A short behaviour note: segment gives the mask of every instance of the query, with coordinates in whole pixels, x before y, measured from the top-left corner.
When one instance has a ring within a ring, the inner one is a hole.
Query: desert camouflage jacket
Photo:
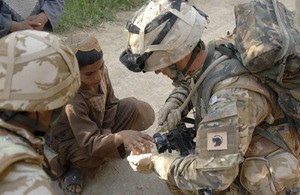
[[[6,122],[0,118],[0,179],[2,174],[7,171],[10,166],[16,162],[20,161],[25,160],[34,164],[37,164],[41,166],[43,159],[42,155],[36,152],[33,147],[28,144],[24,139],[26,139],[34,145],[39,146],[43,144],[43,140],[39,138],[34,137],[31,133],[29,133],[24,129],[13,125]],[[23,137],[16,136],[8,131],[14,132],[18,134]]]

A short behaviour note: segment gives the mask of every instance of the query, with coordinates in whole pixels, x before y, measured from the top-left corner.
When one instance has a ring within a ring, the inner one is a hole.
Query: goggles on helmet
[[[150,23],[145,27],[145,34],[149,33],[155,29],[163,23],[167,21],[167,22],[163,29],[162,30],[154,40],[151,45],[157,45],[161,43],[161,42],[170,30],[176,21],[178,17],[170,12],[165,12],[167,13],[162,14],[156,18]],[[143,71],[146,66],[145,62],[150,56],[153,52],[146,53],[142,54],[132,54],[130,48],[121,53],[119,60],[130,70],[134,72],[139,72]],[[128,21],[126,25],[126,29],[130,32],[129,33],[139,34],[140,29],[130,21]],[[172,9],[178,9],[176,10],[180,11],[181,1],[175,0],[170,0]]]

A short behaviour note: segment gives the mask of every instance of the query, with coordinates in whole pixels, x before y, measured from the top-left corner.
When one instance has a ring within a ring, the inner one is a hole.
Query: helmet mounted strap
[[[202,40],[201,39],[193,50],[192,55],[189,60],[187,64],[183,70],[181,72],[176,66],[176,64],[173,64],[169,66],[170,69],[172,74],[176,74],[176,77],[172,80],[175,82],[179,80],[183,80],[188,70],[191,66],[196,58],[201,49],[201,48],[205,49],[205,46]]]
[[[183,80],[185,76],[184,75],[182,72],[183,71],[181,71],[177,68],[176,64],[173,64],[169,66],[170,70],[172,74],[176,74],[176,77],[171,79],[175,82],[179,80]]]

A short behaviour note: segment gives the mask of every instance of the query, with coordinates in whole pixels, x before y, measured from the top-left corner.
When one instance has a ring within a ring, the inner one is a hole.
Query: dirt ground
[[[135,11],[118,13],[117,20],[113,22],[109,22],[101,24],[92,29],[85,30],[90,33],[94,34],[98,39],[104,52],[104,59],[109,71],[110,76],[117,98],[123,98],[133,96],[137,98],[148,102],[153,108],[156,113],[164,102],[168,95],[172,90],[171,80],[166,77],[152,73],[133,73],[126,69],[119,61],[119,56],[125,48],[128,34],[125,30],[126,21],[131,19]],[[145,175],[134,172],[129,165],[126,159],[121,160],[112,160],[104,165],[93,180],[84,178],[84,186],[83,195],[150,195],[154,194],[161,195],[167,195],[171,194],[167,188],[165,182],[159,179],[156,174]],[[207,43],[208,41],[221,36],[226,35],[227,31],[231,32],[235,24],[233,10],[233,6],[237,4],[249,1],[250,0],[191,0],[189,2],[209,15],[210,22],[203,36],[203,40]],[[295,4],[295,0],[281,0],[289,9],[294,10]],[[54,181],[52,184],[57,194],[59,195],[63,194],[62,190],[58,187],[58,182]],[[156,122],[145,132],[151,135],[155,133],[156,126]],[[156,152],[155,146],[152,152]]]

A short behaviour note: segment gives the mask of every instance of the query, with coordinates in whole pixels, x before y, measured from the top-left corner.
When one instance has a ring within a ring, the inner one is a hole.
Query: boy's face
[[[98,86],[103,76],[104,70],[104,61],[102,57],[101,59],[90,65],[88,65],[80,69],[81,87],[82,88],[89,91],[98,93]]]

